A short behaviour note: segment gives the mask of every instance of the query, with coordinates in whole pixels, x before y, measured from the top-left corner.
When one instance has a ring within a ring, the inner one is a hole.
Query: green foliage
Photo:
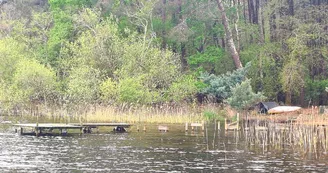
[[[49,57],[50,59],[48,60],[50,64],[54,65],[56,61],[59,54],[59,52],[63,43],[69,39],[72,35],[73,29],[72,19],[70,14],[66,12],[59,9],[57,9],[52,12],[54,16],[54,25],[51,29],[49,33],[48,46],[47,48],[49,53]]]
[[[29,56],[25,49],[24,45],[11,38],[0,39],[0,79],[5,81],[9,81],[12,80],[12,75],[14,72],[16,68],[16,63],[25,56]]]
[[[204,69],[204,71],[211,72],[213,73],[215,68],[215,64],[217,64],[221,60],[225,53],[223,49],[214,47],[208,47],[205,51],[204,53],[198,53],[193,55],[188,58],[188,64],[189,64],[191,68],[195,69],[200,68]]]
[[[75,7],[76,8],[80,8],[84,6],[86,7],[91,5],[92,3],[93,5],[92,0],[49,0],[48,2],[51,8],[51,9],[58,8],[62,9]]]
[[[231,71],[235,70],[235,66],[233,61],[230,55],[226,53],[225,53],[223,57],[218,61],[214,64],[215,68],[214,70],[216,75],[224,74],[229,71]]]
[[[50,0],[49,3],[51,11],[51,15],[52,15],[54,20],[53,22],[53,26],[50,30],[49,33],[49,37],[47,47],[47,52],[49,56],[47,61],[52,65],[57,65],[57,59],[60,53],[60,49],[62,48],[63,43],[71,39],[72,39],[74,32],[74,27],[72,19],[72,13],[73,13],[83,6],[88,6],[92,4],[91,0]]]
[[[9,84],[2,81],[0,81],[0,98],[1,108],[5,110],[10,110],[14,108],[15,106],[19,106],[24,107],[28,98],[24,97],[24,91],[19,89],[18,89],[16,85]]]
[[[122,64],[121,68],[116,71],[116,74],[121,78],[142,76],[146,77],[144,82],[147,87],[151,89],[157,89],[168,88],[172,82],[173,82],[181,75],[180,68],[180,62],[179,58],[175,54],[170,51],[166,51],[164,52],[157,48],[152,48],[152,47],[145,49],[143,47],[143,42],[137,39],[138,40],[130,40],[135,44],[124,44],[124,53],[121,58]]]
[[[261,93],[257,93],[257,94],[252,91],[251,85],[251,81],[252,80],[248,79],[237,85],[233,88],[232,89],[232,95],[226,100],[229,105],[233,108],[238,109],[236,110],[241,110],[245,109],[259,101],[261,101],[265,99],[265,98]]]
[[[245,68],[238,69],[232,72],[233,73],[229,72],[220,76],[210,75],[208,73],[204,73],[200,76],[200,80],[208,86],[201,91],[202,93],[214,96],[221,101],[225,99],[226,99],[232,95],[232,93],[231,89],[237,84],[241,83],[245,78],[245,77],[247,70],[250,66],[250,64],[249,64],[244,67]]]
[[[283,51],[279,48],[280,44],[274,44],[268,43],[264,45],[250,45],[240,53],[243,63],[250,62],[250,60],[252,65],[247,73],[248,77],[252,78],[252,86],[256,92],[261,92],[265,95],[271,100],[275,100],[278,92],[282,91],[280,79],[278,74],[281,72],[283,62],[279,61],[279,57],[282,56],[279,52]]]
[[[117,83],[115,82],[110,78],[108,78],[108,79],[104,81],[100,84],[100,88],[101,98],[103,101],[108,102],[115,100],[118,96],[117,89]]]
[[[119,102],[128,103],[145,104],[152,103],[153,100],[156,101],[156,99],[158,96],[159,95],[155,92],[150,92],[147,88],[142,85],[142,81],[143,82],[141,77],[137,78],[128,78],[121,80],[120,81],[117,87],[118,93],[118,100]]]
[[[101,73],[103,73],[109,77],[113,77],[115,70],[119,69],[121,62],[120,57],[123,56],[124,50],[124,41],[128,40],[121,40],[118,31],[117,24],[110,18],[98,23],[100,17],[99,13],[88,10],[84,10],[78,16],[74,16],[74,24],[79,26],[80,30],[79,34],[74,42],[65,42],[65,43],[61,50],[61,54],[59,62],[61,70],[65,71],[82,64],[87,65],[100,70]],[[93,36],[97,33],[97,37]]]
[[[320,101],[319,98],[323,98],[327,96],[327,93],[325,92],[328,92],[327,88],[328,84],[328,80],[315,80],[307,79],[305,84],[306,96],[307,101],[310,101],[315,103],[315,104],[319,102]]]
[[[100,75],[100,71],[89,66],[83,65],[82,66],[74,68],[70,71],[69,79],[67,85],[67,92],[68,96],[72,102],[78,103],[80,104],[85,103],[89,103],[94,101],[98,98],[99,94]]]
[[[298,94],[299,94],[302,87],[304,87],[305,83],[305,68],[300,62],[293,60],[292,60],[289,62],[284,66],[280,75],[282,86],[282,87],[284,90],[284,91],[293,93]]]
[[[194,96],[198,90],[197,91],[197,86],[195,85],[197,81],[196,80],[193,76],[189,75],[185,75],[187,76],[181,76],[180,79],[179,79],[171,84],[170,88],[168,89],[167,100],[175,101],[176,102],[180,102],[187,98],[191,98],[194,97]]]
[[[225,119],[224,114],[223,112],[216,113],[211,111],[205,111],[204,110],[203,115],[207,121],[217,121],[224,122]]]
[[[42,104],[52,102],[61,103],[68,98],[71,103],[100,103],[127,102],[137,104],[147,104],[166,101],[182,102],[188,100],[198,92],[216,97],[220,102],[232,96],[232,88],[244,81],[246,73],[255,92],[262,92],[272,101],[285,95],[291,95],[296,105],[300,103],[297,99],[304,95],[315,103],[326,103],[328,99],[324,91],[327,86],[327,76],[328,58],[326,23],[328,22],[327,3],[316,1],[294,1],[293,14],[287,0],[261,2],[263,15],[258,16],[263,22],[254,21],[249,16],[244,14],[245,7],[225,2],[227,15],[229,19],[234,39],[243,64],[253,62],[249,68],[227,73],[235,68],[231,56],[226,52],[227,46],[224,29],[217,6],[207,4],[216,2],[194,0],[182,1],[182,4],[166,1],[165,7],[162,1],[145,1],[118,0],[112,1],[78,0],[49,0],[47,5],[36,5],[32,7],[33,2],[26,1],[11,3],[13,8],[2,8],[0,16],[0,97],[1,107],[13,108],[33,103]],[[202,72],[198,81],[185,73],[198,75]],[[257,5],[253,12],[260,12]],[[97,8],[84,8],[95,5]],[[16,9],[13,16],[12,9]],[[265,31],[262,36],[260,31]]]
[[[53,70],[46,67],[37,62],[36,60],[23,58],[17,63],[15,72],[13,78],[12,85],[9,85],[8,89],[9,91],[11,102],[14,104],[22,103],[20,104],[26,104],[34,102],[38,102],[40,103],[45,102],[49,99],[53,99],[53,95],[56,91],[57,85],[55,74]]]

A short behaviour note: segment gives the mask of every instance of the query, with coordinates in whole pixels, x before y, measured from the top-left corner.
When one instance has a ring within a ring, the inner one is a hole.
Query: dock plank
[[[39,124],[33,123],[28,123],[24,124],[14,124],[13,126],[23,127],[27,127],[36,128],[36,127],[41,128],[73,128],[90,127],[108,126],[113,126],[117,127],[118,126],[123,127],[127,127],[127,128],[131,126],[131,124],[125,123],[81,123],[83,124],[75,123],[66,124],[62,123],[37,123]]]
[[[125,123],[81,123],[83,124],[75,123],[71,123],[71,125],[75,125],[80,126],[81,124],[84,128],[85,126],[89,127],[93,127],[106,126],[111,126],[118,127],[116,126],[125,127],[127,128],[131,126],[131,124]]]
[[[70,124],[56,123],[37,123],[39,124],[35,123],[27,123],[25,124],[15,124],[12,126],[23,127],[40,128],[60,128],[58,129],[62,128],[77,129],[82,127],[80,126]]]

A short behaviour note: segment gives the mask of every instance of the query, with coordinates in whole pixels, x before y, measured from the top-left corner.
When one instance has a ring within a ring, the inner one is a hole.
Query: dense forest
[[[89,105],[113,105],[125,103],[137,105],[157,105],[165,103],[178,104],[215,102],[226,103],[238,109],[243,109],[258,100],[276,101],[288,105],[322,105],[328,103],[328,94],[325,90],[328,85],[328,0],[322,0],[151,0],[0,0],[0,109],[14,113],[37,105],[48,108],[64,107],[78,109],[85,108]]]

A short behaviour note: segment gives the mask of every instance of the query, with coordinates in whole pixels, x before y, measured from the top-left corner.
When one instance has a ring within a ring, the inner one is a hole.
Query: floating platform
[[[59,130],[61,135],[65,135],[67,134],[67,130],[72,129],[80,129],[80,133],[91,133],[91,129],[93,128],[97,128],[101,126],[105,126],[110,127],[110,126],[114,127],[115,131],[120,132],[125,132],[124,128],[128,128],[132,125],[125,123],[82,123],[84,124],[74,123],[67,124],[61,123],[28,123],[24,124],[14,124],[12,125],[20,128],[20,134],[23,135],[33,135],[38,136],[42,135],[47,134],[53,130],[57,129],[58,130]],[[28,133],[24,132],[24,128],[32,128],[33,131]]]

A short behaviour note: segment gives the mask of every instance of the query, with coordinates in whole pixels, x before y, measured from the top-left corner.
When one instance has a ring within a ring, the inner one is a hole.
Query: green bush
[[[245,77],[247,71],[251,64],[247,64],[244,68],[238,69],[232,72],[228,72],[228,73],[222,75],[216,76],[212,74],[204,73],[200,76],[200,80],[207,86],[200,91],[203,93],[209,95],[215,96],[218,100],[222,101],[225,99],[229,98],[232,94],[232,93],[231,89],[243,81],[244,81]]]
[[[33,59],[22,59],[16,66],[16,70],[14,74],[13,80],[13,84],[10,88],[13,90],[13,94],[21,93],[19,100],[26,102],[37,100],[39,101],[46,100],[54,93],[57,87],[55,72],[51,69],[46,67]],[[15,98],[17,97],[12,97]]]
[[[118,94],[117,87],[117,83],[115,82],[110,78],[106,79],[108,80],[103,81],[100,85],[100,87],[101,99],[106,102],[111,101],[116,99]]]
[[[233,108],[240,110],[244,109],[252,105],[257,102],[265,99],[265,98],[261,93],[257,93],[257,94],[252,91],[251,85],[251,81],[252,80],[248,79],[246,80],[240,84],[238,84],[233,88],[232,89],[232,96],[230,97],[226,100],[229,105]]]
[[[118,90],[118,100],[119,102],[128,103],[132,103],[145,104],[152,103],[158,96],[159,95],[155,92],[150,92],[146,87],[142,85],[142,78],[140,77],[138,78],[128,78],[124,79],[119,82],[117,90]]]
[[[203,114],[207,121],[211,121],[216,120],[214,121],[219,121],[223,122],[225,118],[224,115],[224,113],[222,112],[217,113],[210,111],[204,111]]]
[[[100,73],[98,69],[95,69],[89,66],[83,65],[82,66],[75,68],[72,69],[69,78],[67,89],[67,93],[71,100],[77,103],[88,103],[93,101],[97,99],[99,93]]]
[[[187,76],[182,76],[180,79],[175,82],[174,81],[168,90],[167,99],[168,100],[178,102],[179,102],[187,98],[192,97],[196,94],[197,90],[198,90],[196,84],[197,82],[195,78],[194,77],[190,75],[185,75]]]

